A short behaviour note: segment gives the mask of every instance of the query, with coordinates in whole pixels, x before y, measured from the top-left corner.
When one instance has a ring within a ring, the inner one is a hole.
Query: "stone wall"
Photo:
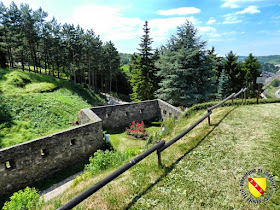
[[[67,130],[33,140],[0,150],[0,197],[3,195],[8,195],[33,183],[49,176],[56,172],[64,169],[80,162],[84,162],[98,149],[103,149],[105,145],[102,134],[102,123],[100,119],[98,121],[89,123]]]
[[[166,102],[159,99],[156,101],[158,101],[158,105],[161,113],[160,114],[163,119],[167,119],[168,118],[174,117],[179,118],[182,113],[182,111],[176,107],[173,106],[167,103]]]
[[[174,117],[178,118],[182,113],[179,109],[161,100],[151,100],[139,102],[124,104],[97,107],[91,108],[91,111],[95,113],[101,119],[103,124],[103,128],[108,129],[122,127],[127,127],[133,121],[139,122],[143,120],[152,120],[158,117],[165,119],[169,118]]]
[[[96,150],[105,148],[105,142],[102,133],[104,128],[108,128],[127,127],[133,121],[152,120],[157,117],[161,117],[164,119],[175,116],[179,117],[182,113],[179,109],[161,100],[150,100],[141,102],[82,109],[78,115],[78,120],[82,125],[60,132],[6,148],[0,150],[0,196],[4,195],[8,195],[16,191],[52,175],[54,173],[69,167],[77,163],[86,161]]]
[[[103,128],[107,129],[108,128],[112,128],[127,127],[132,121],[136,121],[139,122],[143,120],[153,120],[155,117],[160,116],[160,111],[157,100],[152,100],[148,101],[145,101],[133,103],[104,106],[91,108],[91,111],[95,113],[97,116],[101,118],[103,124]]]

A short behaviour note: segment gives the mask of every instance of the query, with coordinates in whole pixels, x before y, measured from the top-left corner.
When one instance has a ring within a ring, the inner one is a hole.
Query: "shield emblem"
[[[266,188],[266,178],[248,178],[248,186],[249,190],[253,196],[255,196],[257,198],[259,197],[265,192]]]

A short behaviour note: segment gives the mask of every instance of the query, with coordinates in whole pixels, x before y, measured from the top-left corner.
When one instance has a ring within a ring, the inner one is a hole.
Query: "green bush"
[[[274,87],[278,87],[280,84],[280,82],[277,80],[275,80],[271,82],[271,85]]]
[[[157,132],[154,134],[149,136],[149,138],[147,140],[146,146],[148,146],[148,145],[156,142],[161,140],[166,136],[171,134],[176,124],[176,119],[174,116],[173,118],[169,118],[169,119],[162,122],[161,123],[161,132],[157,133]]]
[[[139,151],[140,150],[135,148],[132,148],[128,149],[123,152],[116,151],[112,151],[106,150],[107,151],[98,150],[98,151],[94,153],[94,156],[89,158],[89,162],[91,162],[85,166],[85,170],[92,175],[93,175],[101,171],[102,170],[108,169],[108,168],[121,165],[123,162],[136,155]]]
[[[41,199],[36,189],[27,187],[23,190],[25,191],[19,190],[19,191],[14,193],[10,198],[10,201],[7,201],[4,205],[3,210],[25,210],[42,209],[42,206],[45,200]]]

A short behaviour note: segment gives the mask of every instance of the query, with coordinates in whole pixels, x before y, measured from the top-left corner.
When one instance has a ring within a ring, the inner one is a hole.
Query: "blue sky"
[[[255,55],[271,55],[280,54],[280,0],[114,0],[28,0],[24,1],[20,0],[14,0],[17,5],[23,2],[28,4],[34,9],[41,7],[49,13],[49,20],[54,16],[61,23],[69,23],[78,24],[85,29],[91,28],[100,36],[103,41],[107,41],[112,40],[120,52],[132,53],[137,51],[138,45],[140,41],[140,37],[143,33],[142,27],[146,19],[151,29],[150,34],[154,41],[153,46],[155,48],[165,44],[169,37],[176,33],[176,27],[182,24],[187,20],[192,21],[195,27],[198,28],[201,39],[207,41],[207,47],[215,46],[218,55],[223,56],[231,50],[238,55],[247,55],[252,52]],[[7,7],[10,4],[11,0],[2,0]]]

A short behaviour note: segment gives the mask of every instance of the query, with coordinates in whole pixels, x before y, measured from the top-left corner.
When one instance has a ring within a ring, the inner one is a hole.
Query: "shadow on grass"
[[[212,124],[213,128],[199,141],[198,141],[196,145],[185,153],[172,164],[170,166],[166,167],[165,168],[165,172],[153,183],[145,189],[138,195],[134,197],[130,203],[125,208],[125,209],[129,209],[130,208],[141,198],[146,194],[155,186],[161,181],[174,169],[177,164],[191,152],[200,145],[200,143],[204,141],[215,129],[217,127],[218,127],[221,122],[233,111],[238,107],[235,107],[226,114],[218,123],[214,124]]]

